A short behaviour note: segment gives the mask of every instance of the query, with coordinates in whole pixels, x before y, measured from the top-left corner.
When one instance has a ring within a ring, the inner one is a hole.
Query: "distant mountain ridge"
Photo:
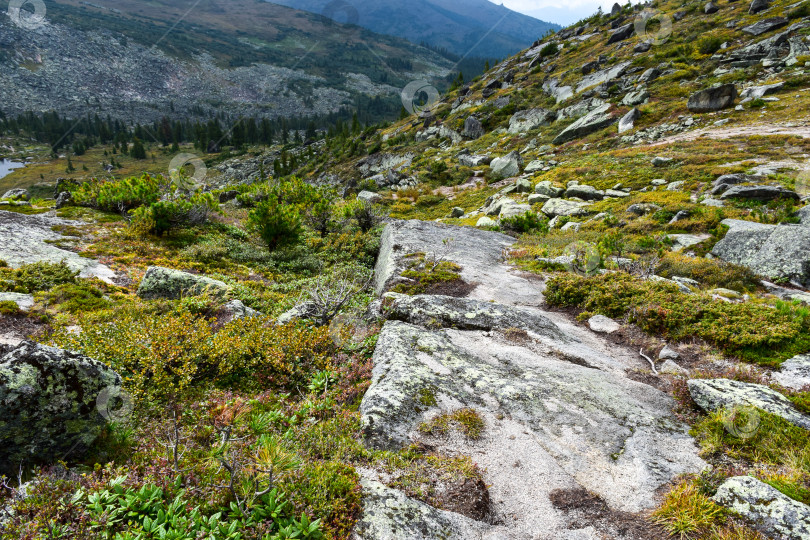
[[[415,0],[404,2],[400,0],[271,0],[275,3],[315,13],[327,14],[334,13],[340,22],[350,22],[379,33],[401,37],[416,43],[424,42],[432,46],[443,48],[460,56],[493,57],[502,58],[520,51],[548,32],[560,29],[559,25],[539,20],[485,0]]]

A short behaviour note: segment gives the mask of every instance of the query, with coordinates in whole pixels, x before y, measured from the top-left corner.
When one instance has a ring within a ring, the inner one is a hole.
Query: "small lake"
[[[11,173],[13,170],[21,168],[25,166],[25,164],[20,162],[11,161],[3,158],[0,162],[0,178],[4,177]]]

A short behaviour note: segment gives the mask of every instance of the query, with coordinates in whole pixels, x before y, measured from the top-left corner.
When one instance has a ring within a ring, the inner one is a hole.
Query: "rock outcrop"
[[[2,408],[0,419],[0,473],[13,474],[21,463],[46,463],[58,460],[68,460],[80,457],[94,441],[109,418],[119,410],[113,399],[121,396],[121,377],[105,365],[82,355],[29,342],[25,342],[0,357],[0,401]]]
[[[737,97],[737,92],[736,87],[732,84],[725,84],[719,86],[699,91],[691,95],[688,101],[687,106],[690,111],[699,113],[715,111],[731,107]]]
[[[511,517],[495,526],[434,510],[371,482],[363,482],[366,513],[357,528],[361,538],[530,538],[540,530],[554,538],[594,538],[593,526],[580,524],[552,505],[549,494],[556,489],[585,489],[601,497],[611,509],[639,513],[655,505],[655,493],[680,474],[697,472],[705,466],[685,426],[671,416],[672,400],[660,390],[629,379],[623,353],[589,331],[568,322],[564,317],[541,310],[542,286],[503,263],[500,252],[514,241],[500,234],[422,222],[393,222],[386,227],[378,266],[377,291],[383,293],[396,283],[409,253],[431,253],[447,244],[442,239],[455,238],[446,259],[461,265],[462,279],[478,285],[466,297],[383,295],[383,309],[388,316],[375,348],[372,382],[360,405],[365,442],[376,448],[394,449],[422,443],[449,455],[470,455],[482,469],[489,489],[493,515]],[[463,408],[473,410],[485,424],[481,437],[473,440],[461,435],[436,436],[419,429],[427,421]],[[403,519],[399,510],[407,508],[411,519]]]
[[[726,235],[712,250],[713,255],[725,261],[745,266],[758,274],[773,279],[789,279],[804,285],[810,284],[810,228],[802,225],[770,225],[738,220],[726,219],[722,223],[730,228]]]

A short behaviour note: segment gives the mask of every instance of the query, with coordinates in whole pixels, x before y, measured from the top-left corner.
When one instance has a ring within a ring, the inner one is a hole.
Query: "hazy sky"
[[[583,0],[490,0],[497,4],[502,4],[513,10],[551,22],[567,25],[593,14],[601,4],[603,10],[609,11],[615,1]],[[625,0],[619,3],[625,3]]]

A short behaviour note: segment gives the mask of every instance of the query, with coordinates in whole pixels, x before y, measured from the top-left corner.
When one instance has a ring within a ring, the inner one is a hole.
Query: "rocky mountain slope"
[[[340,4],[323,0],[277,0],[276,3],[316,13],[334,12],[336,17],[383,34],[399,36],[415,43],[424,43],[446,49],[460,56],[474,56],[490,58],[501,58],[514,54],[550,31],[557,31],[561,26],[521,14],[486,0],[422,0],[404,3],[393,0],[379,1],[363,0]]]
[[[284,117],[327,114],[354,103],[357,94],[394,100],[410,80],[443,78],[452,64],[447,59],[401,40],[345,27],[319,16],[268,3],[244,2],[144,2],[108,0],[100,2],[63,1],[48,3],[43,22],[29,28],[15,24],[6,13],[0,22],[0,80],[4,89],[3,112],[10,115],[54,110],[71,117],[97,113],[132,122],[147,122],[166,116],[173,118],[207,118],[219,113],[231,116]]]
[[[721,4],[664,0],[595,16],[536,43],[397,123],[332,134],[307,149],[290,142],[227,159],[196,193],[149,176],[65,186],[58,204],[10,192],[2,203],[3,228],[16,241],[0,250],[0,389],[17,436],[0,440],[8,455],[29,466],[26,484],[9,483],[1,493],[0,524],[12,538],[60,531],[74,538],[92,539],[101,526],[116,534],[156,527],[182,534],[357,539],[806,539],[810,534],[810,158],[810,4],[784,1]],[[97,366],[94,359],[111,370],[82,382],[95,393],[99,379],[124,396],[112,412],[108,400],[70,399],[54,381],[75,381],[75,366]],[[66,420],[79,432],[25,446],[25,417],[36,418],[35,431],[54,434]],[[79,253],[105,281],[79,277],[74,256],[54,265],[60,249]],[[261,172],[266,164],[294,152],[302,159],[271,179]],[[67,453],[65,468],[50,466],[53,456],[75,438],[84,452]],[[38,402],[49,402],[51,414],[31,413]],[[182,527],[160,521],[170,513]],[[127,517],[98,525],[109,514]]]

